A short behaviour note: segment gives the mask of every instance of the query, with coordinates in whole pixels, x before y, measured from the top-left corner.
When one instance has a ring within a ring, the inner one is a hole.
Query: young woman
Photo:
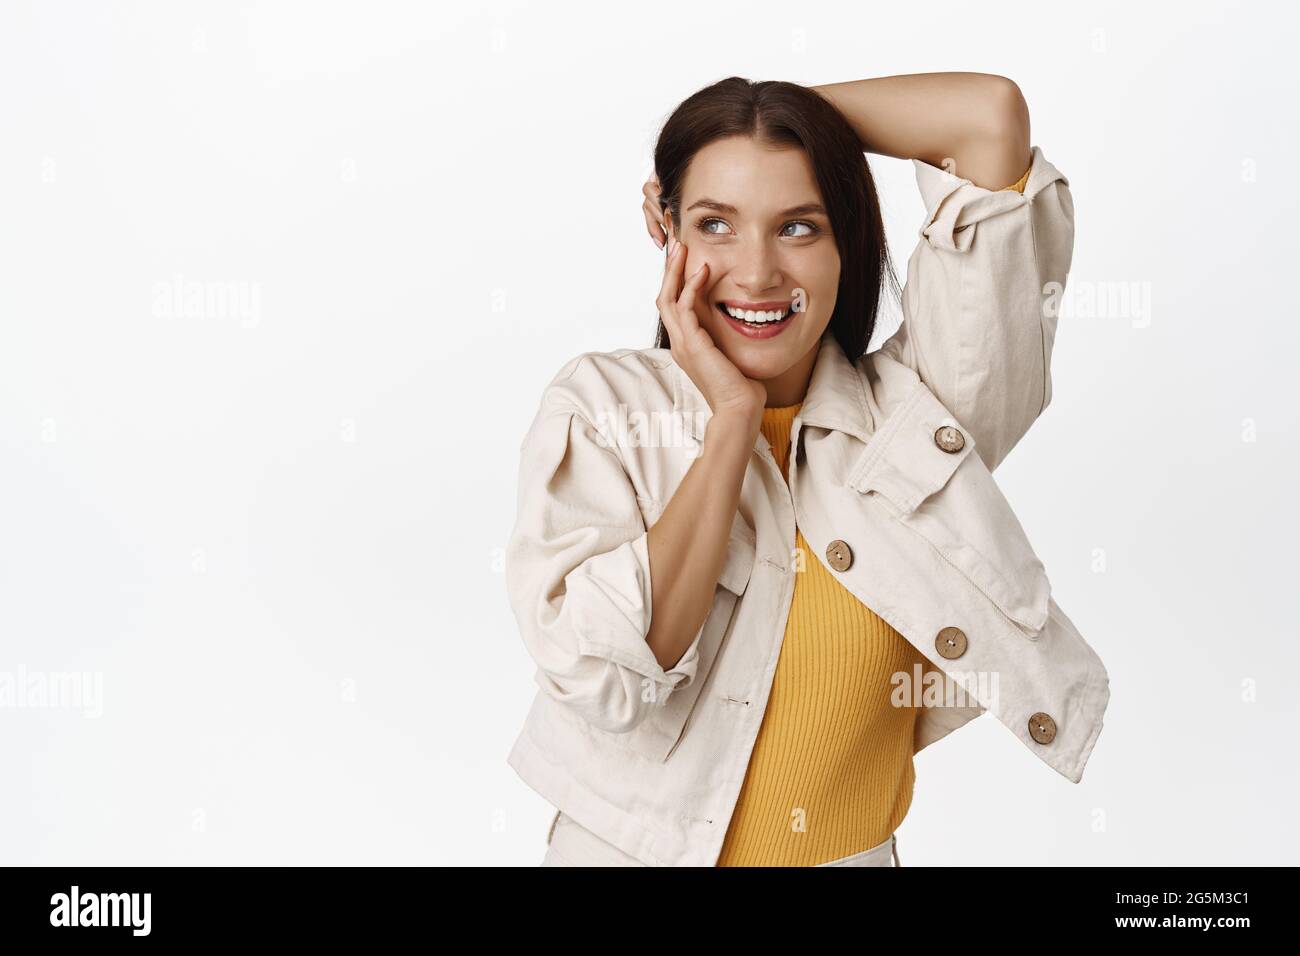
[[[817,87],[729,78],[696,93],[677,108],[661,131],[645,208],[650,233],[667,251],[655,347],[579,354],[555,374],[522,447],[517,522],[507,549],[507,589],[541,687],[508,762],[556,808],[543,865],[899,865],[895,834],[912,801],[915,753],[988,710],[1048,766],[1077,783],[1098,736],[1109,693],[1105,668],[1052,598],[1045,571],[991,474],[1049,402],[1056,310],[1073,252],[1073,208],[1066,178],[1031,144],[1027,107],[1016,84],[998,75],[954,73],[888,77]],[[927,211],[903,290],[903,325],[879,350],[867,353],[883,284],[892,278],[879,205],[864,151],[913,160]]]

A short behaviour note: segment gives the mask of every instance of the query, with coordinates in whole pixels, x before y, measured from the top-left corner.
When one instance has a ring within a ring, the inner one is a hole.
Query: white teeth
[[[781,311],[759,311],[735,309],[729,306],[724,306],[727,313],[733,317],[752,323],[759,324],[779,321],[783,319],[789,314],[789,310]]]

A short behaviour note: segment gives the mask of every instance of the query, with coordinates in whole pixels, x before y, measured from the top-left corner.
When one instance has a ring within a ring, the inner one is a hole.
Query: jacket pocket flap
[[[952,534],[940,523],[928,520],[918,528],[949,562],[997,606],[1003,614],[1022,628],[1028,637],[1035,637],[1046,624],[1049,612],[1050,582],[1041,563],[1027,557],[1012,577],[1000,568],[1005,559],[995,562],[983,552]]]
[[[911,513],[927,498],[943,487],[975,447],[974,436],[960,425],[924,385],[918,385],[917,389],[898,411],[889,418],[869,443],[850,486],[862,493],[876,492],[887,498],[903,513]]]
[[[975,448],[975,440],[923,383],[887,419],[869,443],[850,486],[862,493],[876,492],[898,522],[918,533],[1029,637],[1036,636],[1046,623],[1051,584],[1011,507],[978,456],[961,468]]]
[[[756,553],[755,543],[733,526],[733,529],[727,543],[726,557],[720,574],[718,583],[736,595],[743,595],[749,581],[755,561]],[[741,520],[737,515],[737,521]]]

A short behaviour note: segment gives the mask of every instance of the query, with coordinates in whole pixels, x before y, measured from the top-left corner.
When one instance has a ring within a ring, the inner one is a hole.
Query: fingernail
[[[658,237],[652,237],[657,245],[661,250],[664,249],[664,244],[663,240]]]

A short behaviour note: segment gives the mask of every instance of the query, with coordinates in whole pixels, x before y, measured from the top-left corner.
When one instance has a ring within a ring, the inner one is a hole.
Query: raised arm
[[[1000,189],[1019,179],[1031,162],[1029,111],[1017,83],[1003,76],[967,72],[943,72],[881,77],[811,87],[843,112],[857,133],[865,151],[897,158],[918,160],[946,170],[986,189]]]
[[[946,73],[868,79],[813,88],[838,107],[858,133],[865,151],[912,159],[926,212],[908,266],[902,301],[903,323],[879,351],[912,368],[973,438],[976,452],[992,472],[1052,400],[1051,363],[1058,318],[1055,306],[1064,288],[1073,252],[1074,212],[1068,180],[1029,140],[1028,110],[1017,86],[1006,78],[984,74]]]

